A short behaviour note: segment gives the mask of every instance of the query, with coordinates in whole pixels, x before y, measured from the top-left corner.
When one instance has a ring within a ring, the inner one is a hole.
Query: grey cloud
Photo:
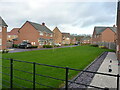
[[[53,27],[58,26],[69,25],[73,27],[83,28],[87,27],[86,28],[96,24],[101,24],[99,25],[106,24],[111,24],[115,22],[116,8],[116,3],[112,3],[96,2],[97,3],[92,2],[88,3],[89,2],[84,3],[80,2],[64,3],[66,2],[58,3],[46,3],[38,4],[38,6],[35,6],[31,7],[31,5],[33,5],[28,2],[10,2],[6,3],[0,3],[0,12],[2,17],[5,18],[5,19],[9,26],[9,30],[10,30],[15,27],[19,27],[27,20],[34,21],[40,23],[44,22],[49,26]]]

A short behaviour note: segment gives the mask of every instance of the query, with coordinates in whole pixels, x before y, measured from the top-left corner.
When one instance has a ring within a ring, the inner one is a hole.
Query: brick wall
[[[2,45],[0,45],[0,49],[2,50],[7,48],[7,27],[2,27],[2,33],[0,34],[1,42]]]
[[[58,28],[57,27],[53,30],[54,34],[54,43],[57,44],[61,44],[62,42],[62,34]]]

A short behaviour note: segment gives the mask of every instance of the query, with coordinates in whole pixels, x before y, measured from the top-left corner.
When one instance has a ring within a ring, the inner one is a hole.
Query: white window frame
[[[50,33],[50,37],[53,37],[52,33],[51,35]]]
[[[39,41],[39,45],[42,45],[40,46],[44,45],[44,41]]]
[[[46,33],[46,36],[48,36],[48,33]]]
[[[11,38],[11,35],[8,35],[8,38]]]
[[[43,32],[40,31],[40,35],[43,36]]]
[[[0,45],[2,45],[2,39],[0,37]]]
[[[2,32],[2,27],[0,25],[0,32]]]

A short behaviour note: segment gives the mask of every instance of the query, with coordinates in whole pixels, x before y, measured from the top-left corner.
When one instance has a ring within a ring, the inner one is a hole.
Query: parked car
[[[26,48],[24,49],[31,48],[32,47],[31,43],[27,42],[23,42],[19,44],[19,48]]]
[[[54,44],[57,46],[61,46],[61,44]]]

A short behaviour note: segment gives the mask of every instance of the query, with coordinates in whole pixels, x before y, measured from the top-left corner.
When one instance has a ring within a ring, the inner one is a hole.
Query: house
[[[76,38],[72,35],[70,35],[70,43],[72,44],[76,44],[77,42],[76,43]]]
[[[53,29],[54,37],[54,43],[55,45],[62,44],[62,34],[58,28],[56,26],[54,30]]]
[[[52,45],[53,43],[53,32],[44,24],[46,23],[42,23],[42,25],[40,24],[28,21],[26,21],[22,27],[18,30],[18,42],[21,43],[24,41],[25,42],[30,42],[32,45],[37,46],[40,48],[41,47],[44,45]]]
[[[92,37],[92,43],[95,44],[99,43],[100,42],[116,42],[116,27],[114,26],[112,27],[95,27],[94,30]]]
[[[7,47],[7,28],[8,26],[2,18],[0,16],[0,50],[6,49]]]
[[[117,47],[116,51],[117,55],[117,59],[119,60],[119,66],[120,64],[120,1],[118,1],[117,12]]]
[[[9,32],[7,34],[7,39],[8,41],[12,41],[17,38],[18,38],[18,30],[21,28],[14,28]]]
[[[81,43],[84,44],[90,44],[91,42],[91,37],[84,37],[81,39]]]
[[[9,48],[13,47],[13,44],[19,44],[17,40],[18,38],[18,32],[19,28],[14,28],[9,32],[7,32],[7,48]]]
[[[62,33],[62,42],[63,46],[65,44],[70,44],[70,33]]]

